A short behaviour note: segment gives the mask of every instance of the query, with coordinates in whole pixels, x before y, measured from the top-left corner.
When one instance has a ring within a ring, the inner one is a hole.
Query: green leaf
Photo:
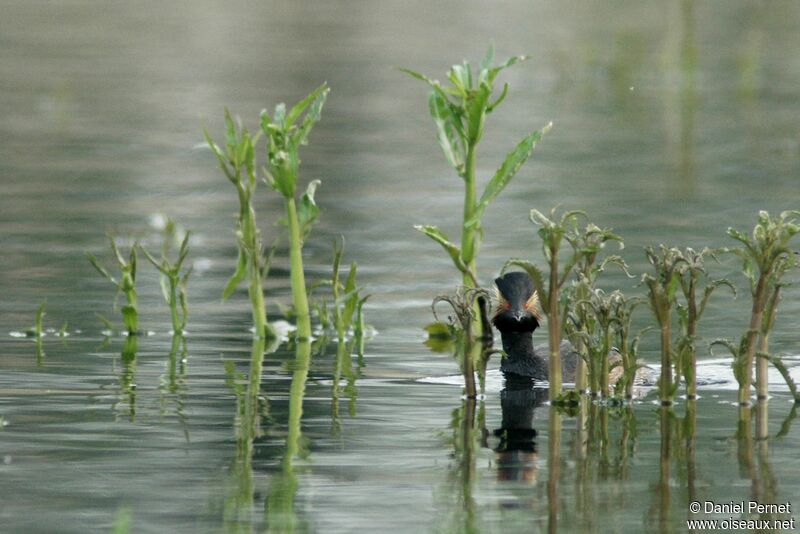
[[[789,371],[783,362],[780,357],[775,357],[762,353],[758,353],[757,356],[768,360],[779,372],[784,379],[796,403],[800,398],[798,394],[797,386]]]
[[[506,62],[493,68],[489,69],[488,74],[488,81],[490,84],[493,83],[497,75],[503,70],[519,62],[527,60],[529,56],[514,56],[506,60]]]
[[[304,241],[310,232],[312,226],[319,216],[320,209],[315,202],[315,194],[316,188],[321,184],[320,180],[314,180],[309,183],[306,191],[302,197],[298,207],[298,219],[300,231],[301,241]]]
[[[469,65],[465,63],[464,65],[453,65],[448,73],[448,78],[461,94],[465,96],[471,88],[471,74]]]
[[[159,278],[160,285],[162,293],[162,295],[167,303],[169,304],[171,299],[170,290],[170,280],[168,276],[162,274]]]
[[[404,68],[400,68],[399,70],[419,80],[426,82],[432,89],[435,92],[443,99],[454,114],[457,113],[458,109],[447,97],[448,90],[444,88],[440,85],[439,81],[431,79],[421,73]],[[452,93],[458,93],[454,91],[449,91]],[[459,92],[457,96],[462,96]]]
[[[212,139],[207,129],[204,129],[204,136],[208,145],[217,158],[221,169],[222,169],[226,176],[230,181],[235,182],[237,177],[230,171],[228,164],[229,160],[218,145]]]
[[[233,155],[238,144],[237,141],[236,128],[228,108],[226,106],[225,111],[225,132],[226,144],[229,156]],[[235,158],[228,158],[232,160]]]
[[[446,158],[451,165],[459,174],[463,174],[464,164],[463,148],[460,144],[460,137],[457,129],[455,125],[458,119],[454,115],[445,98],[439,93],[432,91],[429,98],[429,105],[430,113],[434,120],[437,130],[437,138]]]
[[[490,69],[492,64],[494,60],[495,52],[494,46],[494,42],[490,41],[486,54],[479,64],[479,69],[482,71]]]
[[[97,318],[101,321],[106,328],[112,332],[116,330],[116,328],[113,323],[107,319],[107,318],[100,314],[95,314]]]
[[[334,251],[332,267],[332,288],[334,300],[338,299],[339,291],[341,288],[341,283],[339,277],[339,273],[344,247],[344,239],[342,239],[341,245],[338,240],[334,240],[333,249]]]
[[[414,228],[423,233],[441,245],[450,256],[454,264],[462,273],[467,272],[467,268],[461,257],[461,252],[458,246],[449,241],[449,237],[436,227],[428,225],[415,225]]]
[[[225,300],[230,297],[242,281],[243,281],[247,274],[247,254],[240,249],[239,252],[238,261],[236,270],[228,282],[223,292],[222,300]]]
[[[466,103],[466,107],[468,128],[468,140],[471,145],[476,145],[482,136],[486,111],[491,90],[490,86],[486,84],[481,84],[477,90],[470,93]]]
[[[356,287],[356,281],[357,265],[354,261],[351,265],[344,291],[345,295],[349,295],[346,302],[342,316],[343,325],[346,329],[351,326],[354,314],[359,300],[359,296]]]
[[[179,270],[188,254],[188,248],[191,231],[187,231],[181,244],[179,250],[179,257],[176,265]]]
[[[441,353],[449,353],[454,351],[455,347],[455,333],[452,326],[441,322],[435,322],[428,325],[424,328],[428,334],[428,338],[424,344],[434,352]]]
[[[327,83],[323,83],[313,91],[305,98],[293,106],[286,117],[286,125],[291,126],[302,114],[323,92],[327,92]]]
[[[38,307],[35,317],[35,326],[34,328],[37,335],[41,335],[43,332],[43,319],[46,314],[45,312],[46,300]]]
[[[307,144],[307,138],[314,124],[321,119],[321,111],[330,90],[325,83],[311,94],[318,92],[315,96],[299,130],[295,137],[296,145],[303,145]]]
[[[95,256],[87,251],[85,254],[87,258],[94,268],[102,275],[110,281],[116,285],[118,285],[117,280],[103,267],[99,263]]]
[[[524,138],[507,157],[494,176],[487,185],[479,201],[476,209],[472,218],[464,224],[468,227],[478,225],[488,204],[505,188],[521,166],[530,156],[536,144],[544,134],[548,132],[552,126],[551,122],[542,129],[534,132]]]
[[[508,83],[505,83],[501,92],[500,96],[492,103],[487,106],[486,113],[490,113],[498,106],[504,101],[508,93],[509,86]]]
[[[140,246],[141,249],[147,260],[160,272],[166,274],[168,269],[160,262],[154,258],[144,246]]]
[[[419,80],[427,83],[432,86],[439,86],[439,82],[435,81],[420,73],[406,68],[399,68],[400,71],[405,73]]]

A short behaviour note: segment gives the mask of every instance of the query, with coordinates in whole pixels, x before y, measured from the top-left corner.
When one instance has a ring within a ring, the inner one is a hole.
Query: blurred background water
[[[3,2],[0,30],[0,414],[5,426],[0,432],[0,530],[12,532],[106,532],[121,509],[129,511],[136,532],[191,532],[260,527],[266,496],[279,478],[287,420],[291,350],[283,346],[265,361],[263,389],[271,408],[249,468],[256,490],[249,503],[237,502],[236,395],[226,383],[225,360],[246,372],[250,351],[248,302],[243,292],[220,304],[220,293],[235,264],[235,195],[202,142],[202,128],[220,136],[225,105],[253,129],[260,109],[297,100],[325,80],[333,90],[303,155],[302,178],[323,180],[317,196],[323,215],[304,251],[310,279],[327,274],[333,238],[346,236],[346,261],[357,261],[369,293],[368,320],[379,333],[368,345],[354,406],[337,424],[331,417],[332,348],[314,358],[304,404],[303,429],[309,453],[296,481],[298,530],[349,532],[362,527],[401,531],[465,529],[456,513],[466,502],[451,478],[459,457],[449,440],[452,411],[460,406],[457,387],[417,383],[418,378],[454,374],[455,362],[424,347],[421,327],[430,321],[429,300],[459,283],[448,259],[411,225],[428,222],[456,234],[461,215],[462,186],[440,153],[427,109],[427,88],[396,69],[407,66],[441,79],[452,62],[479,59],[493,38],[499,57],[525,52],[532,58],[501,75],[512,86],[508,99],[489,119],[478,158],[479,178],[488,179],[509,149],[526,133],[552,120],[554,127],[503,195],[488,210],[478,272],[488,284],[509,256],[542,259],[528,209],[580,209],[626,238],[623,254],[636,274],[645,270],[642,245],[723,246],[726,227],[751,228],[759,208],[777,212],[800,207],[800,6],[791,1],[667,2],[427,2],[407,1],[259,2],[10,2]],[[113,287],[96,275],[84,257],[86,249],[105,259],[105,230],[150,239],[154,214],[167,214],[192,231],[188,352],[182,373],[170,373],[168,319],[154,271],[145,269],[140,278],[143,326],[157,334],[140,340],[135,370],[121,361],[122,339],[104,343],[96,313],[112,316]],[[623,462],[636,475],[591,482],[592,493],[605,515],[563,527],[641,532],[657,509],[666,508],[670,525],[679,530],[689,496],[677,477],[672,484],[678,497],[666,506],[656,505],[660,427],[651,404],[636,405],[640,432],[637,453]],[[478,451],[473,509],[484,531],[546,527],[545,460],[528,460],[541,473],[532,480],[500,481],[494,451],[490,445]],[[704,497],[738,501],[749,493],[753,474],[736,468],[734,395],[721,390],[700,400],[698,450]],[[748,321],[748,295],[737,263],[725,259],[712,272],[735,280],[742,292],[738,301],[719,294],[700,327],[707,340],[741,335]],[[768,460],[781,463],[775,499],[798,498],[797,434],[791,432],[773,443]],[[790,360],[800,347],[798,289],[786,291],[771,346]],[[33,342],[6,335],[31,326],[36,308],[46,297],[49,327],[69,321],[70,339],[46,338],[39,363]],[[289,302],[288,253],[282,245],[268,284],[268,304]],[[262,187],[257,206],[266,242],[279,234],[280,200]],[[501,406],[496,391],[485,400],[486,428],[499,426]],[[611,272],[601,284],[637,293],[636,281]],[[780,392],[772,403],[774,434],[790,407]],[[656,336],[643,340],[645,360],[655,361]],[[564,490],[562,510],[583,501],[571,490]],[[548,443],[546,408],[540,433],[540,449]],[[579,478],[568,461],[560,474]],[[231,521],[230,508],[249,511]]]

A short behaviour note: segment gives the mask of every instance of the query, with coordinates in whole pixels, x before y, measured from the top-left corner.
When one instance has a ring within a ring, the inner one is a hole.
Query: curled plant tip
[[[800,403],[800,394],[798,391],[797,385],[787,368],[780,357],[772,356],[761,352],[757,353],[757,357],[762,358],[770,362],[780,373],[787,385],[795,403]]]
[[[490,296],[489,292],[484,289],[459,286],[454,294],[450,295],[440,295],[434,298],[431,305],[433,314],[436,320],[440,322],[444,322],[439,317],[436,306],[443,302],[449,304],[455,314],[455,317],[449,316],[449,323],[467,330],[476,319],[475,308],[479,298],[483,298],[488,300]]]

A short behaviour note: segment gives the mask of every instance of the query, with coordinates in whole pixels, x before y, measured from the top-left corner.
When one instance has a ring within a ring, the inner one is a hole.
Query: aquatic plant
[[[768,363],[780,360],[769,355],[768,337],[773,327],[779,301],[783,275],[798,265],[797,257],[788,246],[791,239],[800,231],[800,227],[794,219],[798,212],[787,211],[772,219],[766,211],[761,211],[751,237],[729,227],[728,235],[743,243],[742,247],[727,250],[742,258],[744,272],[749,281],[753,301],[751,313],[750,328],[741,338],[738,346],[726,339],[716,339],[711,345],[724,345],[732,353],[734,374],[739,384],[739,404],[748,407],[753,361],[757,355],[757,395],[760,400],[766,399],[768,394],[767,371]]]
[[[29,337],[42,337],[44,333],[43,319],[46,314],[45,310],[46,304],[46,300],[40,304],[35,315],[35,321],[34,326],[26,330],[25,334]]]
[[[353,329],[355,337],[360,334],[363,338],[364,324],[363,306],[371,295],[361,296],[360,291],[356,284],[357,268],[356,262],[351,263],[346,281],[342,283],[340,275],[341,260],[343,255],[344,245],[343,240],[341,244],[334,242],[333,266],[331,283],[333,296],[332,311],[332,322],[335,327],[340,344],[349,330]]]
[[[475,373],[478,373],[482,393],[485,387],[485,370],[490,352],[488,344],[481,343],[471,334],[473,325],[477,319],[476,312],[476,302],[478,298],[489,299],[488,293],[483,289],[460,286],[454,295],[440,295],[434,299],[431,306],[433,314],[437,322],[427,327],[430,338],[444,338],[443,347],[450,348],[457,360],[464,379],[466,397],[475,398],[478,393],[475,381]],[[454,313],[447,323],[439,319],[436,307],[441,302],[449,304]]]
[[[760,358],[766,360],[776,368],[786,383],[795,403],[800,403],[800,393],[795,382],[781,358],[770,354],[769,349],[768,337],[773,327],[777,312],[777,306],[781,299],[780,292],[784,284],[777,284],[772,290],[770,297],[768,299],[762,326],[759,348],[757,355]]]
[[[141,245],[141,250],[147,259],[161,274],[160,281],[163,296],[170,308],[173,333],[182,334],[186,326],[187,316],[186,285],[193,267],[183,270],[183,264],[188,254],[188,248],[190,232],[186,232],[179,249],[177,259],[173,264],[168,257],[170,243],[175,239],[176,229],[174,222],[169,219],[165,229],[164,242],[162,248],[161,258],[157,260]]]
[[[600,396],[604,399],[610,398],[609,374],[611,370],[610,354],[612,350],[614,337],[620,326],[619,309],[624,297],[621,292],[617,291],[607,294],[602,289],[593,289],[590,299],[577,302],[576,309],[590,310],[593,315],[596,326],[595,336],[583,336],[588,352],[587,368],[590,390],[593,397]]]
[[[262,242],[260,230],[257,225],[253,198],[256,190],[256,162],[254,146],[260,134],[252,137],[247,129],[234,123],[229,111],[225,109],[225,146],[224,150],[213,141],[208,131],[204,130],[206,141],[214,153],[224,174],[237,190],[239,201],[239,213],[236,232],[238,251],[238,259],[236,269],[223,291],[223,301],[230,297],[242,281],[248,278],[248,291],[251,302],[253,319],[256,337],[275,337],[274,331],[267,321],[267,317],[262,283],[268,272],[268,255]]]
[[[582,335],[574,335],[583,332],[591,336],[594,332],[593,314],[587,313],[586,307],[575,307],[574,303],[589,299],[595,287],[597,278],[609,264],[616,264],[628,275],[628,266],[619,255],[611,255],[604,258],[598,263],[599,255],[606,243],[612,241],[617,243],[620,250],[624,248],[623,239],[608,228],[601,228],[591,222],[581,231],[576,226],[564,236],[572,247],[574,259],[574,269],[577,275],[577,279],[563,296],[563,318],[561,322],[565,333],[572,341],[578,353],[582,356],[579,360],[575,375],[575,388],[580,394],[586,390],[586,375],[588,356]],[[574,310],[570,315],[569,310]]]
[[[117,290],[114,301],[115,308],[118,295],[122,292],[126,298],[126,304],[121,309],[125,329],[129,335],[136,335],[138,331],[138,300],[136,288],[137,250],[138,244],[132,245],[127,260],[123,257],[113,236],[108,234],[109,244],[120,271],[120,279],[118,280],[113,276],[98,261],[95,256],[87,251],[86,255],[89,261],[98,272],[116,286]]]
[[[475,72],[467,61],[451,67],[446,78],[451,84],[443,86],[439,81],[409,69],[400,70],[430,85],[429,109],[437,130],[437,138],[447,160],[464,182],[465,190],[460,246],[452,243],[447,235],[435,226],[419,225],[414,227],[440,244],[450,256],[455,266],[462,274],[464,287],[480,287],[477,278],[476,261],[483,233],[481,222],[484,213],[490,202],[500,194],[531,154],[536,144],[551,127],[552,123],[525,136],[507,156],[488,183],[479,199],[476,173],[477,163],[477,147],[483,135],[485,119],[505,99],[509,87],[506,83],[498,96],[493,98],[496,77],[505,69],[527,58],[523,56],[515,56],[498,65],[494,66],[494,49],[491,45]],[[487,301],[475,304],[483,307],[482,322],[474,325],[476,334],[492,335],[485,310]]]
[[[728,249],[742,260],[744,274],[749,279],[752,298],[751,318],[748,330],[742,339],[734,359],[734,373],[739,383],[738,399],[741,406],[749,403],[754,358],[758,350],[757,341],[760,335],[762,345],[765,350],[769,332],[773,324],[769,313],[765,322],[765,311],[770,298],[777,307],[781,279],[790,270],[797,266],[797,258],[789,246],[790,242],[800,231],[800,224],[795,217],[800,216],[799,211],[784,211],[778,217],[772,218],[767,211],[760,211],[757,223],[750,236],[732,228],[728,228],[728,235],[742,244],[740,247]],[[766,399],[768,395],[767,368],[769,359],[759,359],[756,366],[756,390],[758,399]]]
[[[677,313],[681,330],[681,334],[675,346],[675,383],[678,383],[682,374],[686,383],[686,391],[687,399],[696,399],[696,351],[697,329],[698,323],[704,312],[708,301],[713,292],[720,286],[727,286],[736,296],[736,290],[732,283],[726,279],[719,279],[709,280],[708,274],[705,268],[705,257],[710,256],[716,259],[714,251],[708,248],[697,251],[691,248],[687,248],[679,253],[686,260],[678,268],[683,296],[686,304],[677,303]],[[704,279],[706,283],[702,290],[702,296],[698,302],[699,283]]]
[[[262,169],[265,181],[284,198],[286,209],[285,223],[288,227],[290,252],[290,268],[291,284],[298,339],[310,339],[311,333],[309,308],[302,257],[302,247],[320,211],[314,199],[316,189],[321,182],[317,180],[311,181],[298,203],[296,196],[300,159],[298,153],[300,146],[308,144],[308,136],[314,124],[320,120],[322,108],[329,92],[328,84],[323,84],[291,108],[287,114],[286,106],[282,103],[277,105],[271,118],[265,109],[261,113],[261,128],[267,139],[267,166]]]
[[[562,380],[560,350],[561,332],[562,328],[559,301],[559,292],[572,273],[579,257],[574,255],[568,260],[564,267],[560,270],[558,260],[561,247],[567,233],[577,225],[577,218],[586,214],[581,211],[567,211],[557,220],[555,207],[550,211],[549,218],[534,208],[530,213],[530,221],[539,226],[538,234],[542,241],[542,247],[545,259],[549,267],[548,283],[545,287],[544,276],[540,269],[529,261],[518,259],[507,260],[503,271],[512,266],[521,267],[528,273],[533,281],[544,311],[548,319],[549,361],[549,397],[552,402],[558,399],[562,392]]]
[[[342,270],[341,265],[344,249],[344,240],[333,242],[332,274],[330,279],[317,281],[309,286],[309,305],[319,321],[320,329],[323,334],[330,330],[335,331],[340,344],[344,341],[348,333],[352,333],[355,347],[359,355],[363,355],[364,339],[366,332],[365,314],[363,308],[370,295],[362,295],[362,288],[357,286],[357,264],[352,262],[346,278],[342,281]],[[318,288],[331,286],[332,301],[328,302],[325,296],[320,296],[313,294]],[[294,311],[286,308],[285,315],[294,316]]]
[[[638,363],[638,349],[641,337],[651,327],[647,327],[632,335],[632,327],[633,311],[641,304],[645,302],[643,298],[635,297],[629,298],[620,293],[614,302],[613,314],[617,321],[617,347],[621,356],[622,372],[615,385],[615,394],[632,400],[634,383],[636,372],[645,365]]]
[[[673,383],[672,375],[673,353],[671,343],[671,333],[672,311],[676,301],[676,295],[681,283],[680,267],[687,261],[677,248],[668,248],[662,244],[658,253],[651,247],[645,247],[645,255],[655,271],[655,276],[646,273],[642,275],[642,283],[647,287],[650,306],[655,316],[661,331],[661,372],[658,384],[661,404],[665,406],[671,405],[677,389],[677,383]]]

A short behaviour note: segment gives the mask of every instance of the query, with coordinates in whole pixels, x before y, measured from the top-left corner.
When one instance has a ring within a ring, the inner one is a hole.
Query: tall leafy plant
[[[288,228],[290,252],[290,272],[293,301],[297,324],[297,339],[310,339],[311,333],[309,308],[302,257],[302,247],[320,211],[314,199],[315,192],[320,182],[316,180],[310,182],[301,198],[297,200],[297,188],[300,162],[299,153],[300,146],[307,145],[311,128],[321,119],[321,111],[329,92],[328,84],[323,84],[287,111],[285,104],[277,104],[271,117],[265,109],[261,114],[261,128],[267,139],[267,166],[262,169],[267,183],[284,198],[286,210],[285,222]]]
[[[539,268],[529,261],[517,259],[507,261],[504,269],[510,266],[517,266],[522,268],[531,276],[548,320],[549,362],[549,397],[551,402],[558,399],[562,392],[562,380],[560,348],[562,326],[560,308],[559,292],[572,273],[580,256],[573,255],[561,269],[559,262],[559,254],[567,233],[576,227],[578,217],[586,215],[580,211],[569,211],[556,218],[556,208],[550,211],[549,217],[534,209],[530,213],[530,221],[539,226],[538,234],[541,239],[544,256],[549,268],[547,286],[543,274]]]
[[[236,124],[226,108],[225,113],[225,147],[217,146],[206,129],[205,136],[208,144],[214,153],[224,174],[236,189],[239,201],[239,213],[236,231],[238,250],[238,260],[236,269],[223,291],[223,299],[227,299],[246,278],[248,282],[248,288],[256,337],[274,337],[275,333],[267,321],[267,317],[263,289],[263,280],[268,270],[266,252],[256,220],[256,213],[254,205],[254,195],[257,188],[255,146],[259,135],[252,136],[246,128]]]
[[[697,395],[696,372],[696,348],[698,323],[706,308],[709,298],[716,289],[721,286],[728,286],[735,296],[737,290],[727,279],[709,279],[705,266],[705,256],[715,257],[713,251],[707,248],[697,251],[691,248],[686,248],[681,254],[685,261],[679,268],[680,284],[685,303],[677,304],[677,311],[681,331],[680,336],[676,344],[676,384],[681,374],[685,378],[687,399],[695,399]],[[698,292],[702,293],[701,297]]]
[[[734,373],[739,383],[738,398],[740,405],[748,405],[752,378],[752,369],[760,338],[762,348],[766,348],[768,335],[773,323],[771,319],[774,312],[765,315],[768,303],[773,295],[771,307],[777,307],[781,280],[786,273],[797,266],[797,259],[790,246],[790,242],[800,231],[800,222],[796,219],[800,215],[799,211],[784,211],[778,217],[772,218],[767,211],[760,211],[757,222],[751,236],[729,227],[728,235],[741,243],[740,247],[728,249],[742,260],[743,271],[749,282],[752,299],[751,317],[748,330],[741,340],[738,347],[729,342],[723,342],[734,355]],[[756,365],[757,395],[759,399],[766,399],[768,395],[767,371],[769,359],[760,357]]]
[[[578,352],[582,356],[579,360],[575,375],[575,387],[578,392],[584,392],[587,387],[587,367],[588,355],[584,342],[584,337],[581,333],[592,335],[595,327],[593,314],[588,313],[587,308],[573,305],[576,303],[590,298],[598,277],[609,264],[616,264],[627,274],[627,265],[619,255],[610,255],[600,259],[600,255],[607,242],[616,242],[620,250],[624,248],[623,239],[608,228],[601,228],[590,222],[583,230],[575,227],[564,236],[572,247],[577,279],[564,294],[566,301],[564,306],[565,318],[562,322],[565,332],[573,341]]]
[[[449,255],[457,269],[462,273],[463,283],[466,287],[478,287],[476,261],[483,233],[481,223],[483,215],[490,202],[500,194],[531,154],[536,144],[550,128],[550,124],[525,136],[507,156],[478,198],[477,165],[477,147],[483,136],[486,117],[504,101],[508,92],[509,85],[505,83],[499,94],[495,96],[495,82],[498,75],[506,68],[526,59],[525,56],[515,56],[498,65],[494,65],[494,50],[492,45],[476,70],[466,61],[459,65],[452,66],[447,75],[448,84],[444,85],[420,73],[406,69],[401,70],[430,85],[429,109],[437,130],[437,138],[447,160],[464,183],[464,199],[460,246],[453,243],[445,233],[435,226],[421,225],[415,227],[441,245]],[[476,329],[489,329],[485,333],[492,332],[487,324],[476,323]]]
[[[645,247],[645,254],[649,263],[653,266],[655,276],[648,274],[642,275],[642,282],[648,290],[648,299],[661,331],[661,372],[659,382],[659,393],[661,404],[665,406],[671,405],[678,386],[673,383],[672,371],[673,357],[671,326],[674,306],[676,302],[676,296],[681,284],[680,268],[686,261],[679,250],[661,245],[658,252],[651,247]]]

